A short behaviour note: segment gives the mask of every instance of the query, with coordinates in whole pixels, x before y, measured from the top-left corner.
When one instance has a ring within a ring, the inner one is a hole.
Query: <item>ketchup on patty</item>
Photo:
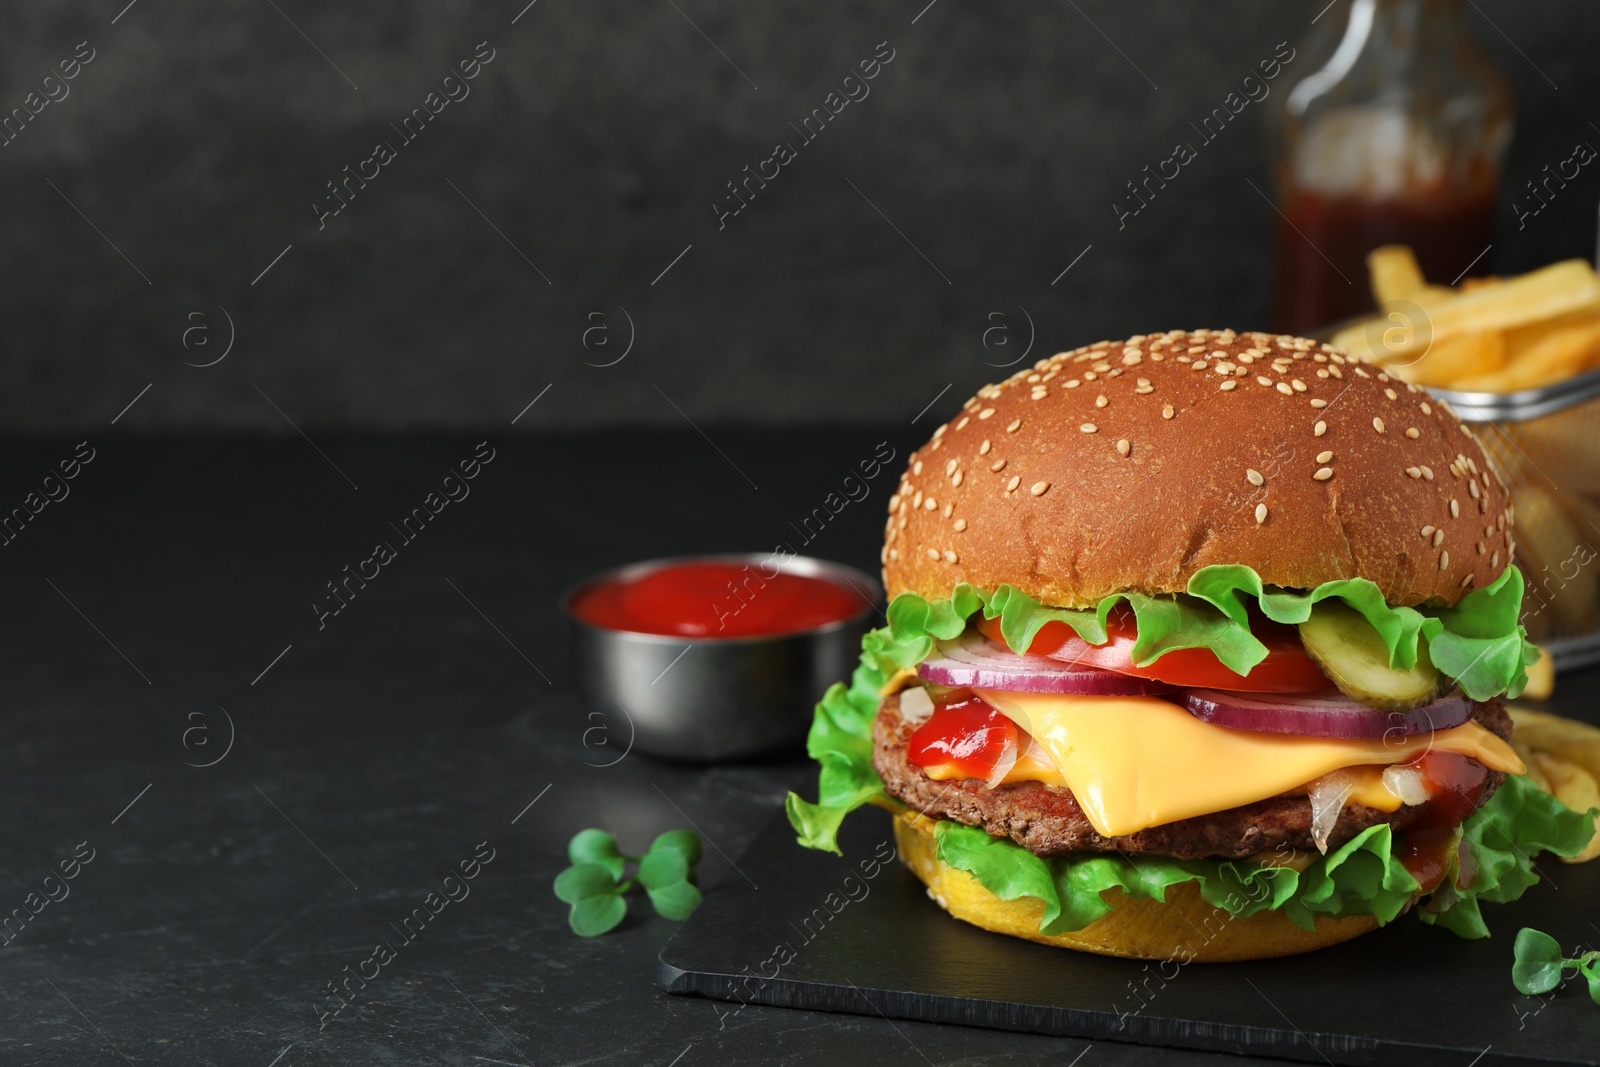
[[[572,599],[569,610],[582,621],[607,629],[678,637],[741,638],[775,635],[810,629],[851,618],[861,610],[865,602],[854,590],[824,579],[775,570],[764,563],[743,564],[707,561],[670,564],[633,578],[606,580],[579,591]]]

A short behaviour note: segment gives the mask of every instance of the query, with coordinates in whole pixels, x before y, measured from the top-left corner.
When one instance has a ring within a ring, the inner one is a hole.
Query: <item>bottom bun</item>
[[[1280,912],[1270,911],[1237,918],[1203,900],[1194,882],[1181,883],[1167,889],[1165,902],[1130,898],[1117,890],[1106,890],[1101,895],[1115,910],[1079,930],[1050,936],[1039,931],[1044,902],[1029,896],[1006,902],[987,890],[974,877],[937,859],[933,828],[938,821],[911,810],[895,812],[894,830],[900,858],[927,887],[930,897],[955,918],[990,931],[1063,948],[1133,959],[1220,962],[1288,956],[1334,945],[1375,929],[1379,924],[1373,916],[1353,916],[1340,919],[1317,917],[1314,931],[1301,930]]]

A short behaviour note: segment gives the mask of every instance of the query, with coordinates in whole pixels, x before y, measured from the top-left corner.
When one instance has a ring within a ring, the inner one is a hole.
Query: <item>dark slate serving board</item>
[[[1342,1065],[1589,1064],[1600,1058],[1600,1011],[1577,979],[1545,997],[1525,997],[1511,986],[1512,940],[1521,925],[1537,926],[1572,947],[1600,945],[1600,863],[1575,867],[1540,861],[1548,878],[1514,905],[1486,905],[1494,938],[1470,943],[1405,915],[1389,927],[1308,956],[1233,964],[1156,964],[1096,957],[991,934],[947,917],[898,860],[873,869],[873,857],[893,852],[888,815],[865,809],[847,820],[841,840],[845,858],[801,849],[780,814],[660,953],[659,982],[667,991],[728,1001],[732,1013],[751,1003],[884,1016],[1194,1049],[1228,1051]]]

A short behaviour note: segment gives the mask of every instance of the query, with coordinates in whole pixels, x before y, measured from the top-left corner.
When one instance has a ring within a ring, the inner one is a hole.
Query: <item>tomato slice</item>
[[[1054,621],[1044,624],[1026,652],[1186,687],[1253,692],[1319,692],[1333,687],[1331,682],[1305,650],[1294,627],[1253,618],[1250,631],[1269,649],[1266,658],[1243,677],[1221,663],[1210,649],[1196,648],[1168,652],[1146,667],[1135,666],[1130,655],[1136,639],[1136,625],[1132,610],[1119,606],[1107,618],[1108,643],[1091,646],[1064,622]],[[983,635],[1003,644],[999,619],[981,619],[978,624]]]
[[[1008,746],[1017,746],[1022,735],[1015,723],[967,689],[955,689],[939,698],[931,715],[908,739],[907,756],[910,762],[921,767],[946,766],[955,768],[963,778],[988,779]]]

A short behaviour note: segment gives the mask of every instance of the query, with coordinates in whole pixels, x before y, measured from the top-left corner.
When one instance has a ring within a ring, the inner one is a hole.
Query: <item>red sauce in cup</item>
[[[811,629],[850,618],[864,607],[863,597],[854,590],[825,579],[779,571],[767,564],[703,561],[667,565],[633,578],[602,581],[579,591],[570,602],[571,613],[586,623],[608,629],[668,636],[706,638],[744,638],[782,634]]]

